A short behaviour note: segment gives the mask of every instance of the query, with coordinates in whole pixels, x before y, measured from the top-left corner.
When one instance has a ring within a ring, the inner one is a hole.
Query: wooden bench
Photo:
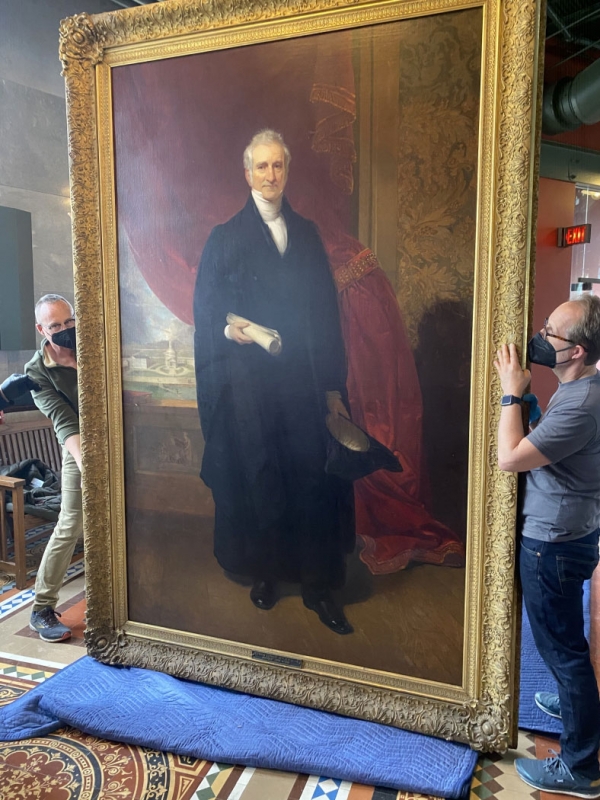
[[[0,427],[0,465],[4,466],[18,463],[24,460],[34,458],[38,459],[51,468],[55,473],[60,473],[62,461],[61,448],[54,433],[52,423],[38,411],[27,411],[4,414],[4,422]],[[24,509],[24,480],[0,475],[0,569],[14,576],[17,589],[25,588],[27,578],[25,533],[33,524],[27,524]],[[9,522],[3,495],[7,490],[11,493],[13,508],[12,516],[14,547],[14,560],[8,560],[8,544]],[[39,525],[38,518],[33,517]]]

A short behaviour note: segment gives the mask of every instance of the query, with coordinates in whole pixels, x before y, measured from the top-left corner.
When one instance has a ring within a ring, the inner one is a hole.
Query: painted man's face
[[[287,178],[283,148],[277,143],[257,145],[252,152],[252,171],[245,170],[246,180],[251,188],[261,193],[264,199],[271,202],[276,201],[283,193]]]

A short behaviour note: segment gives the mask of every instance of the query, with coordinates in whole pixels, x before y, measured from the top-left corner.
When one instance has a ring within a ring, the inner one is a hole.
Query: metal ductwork
[[[554,135],[567,131],[573,130],[583,125],[590,125],[600,121],[600,58],[573,78],[563,78],[553,84],[547,84],[544,90],[542,116],[542,130],[545,134]]]

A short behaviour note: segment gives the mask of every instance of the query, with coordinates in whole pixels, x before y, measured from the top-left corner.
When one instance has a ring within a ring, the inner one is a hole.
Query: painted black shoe
[[[29,624],[30,628],[38,633],[41,639],[47,642],[56,643],[70,639],[72,634],[70,629],[59,621],[60,614],[54,610],[51,606],[47,606],[37,611],[32,611]]]
[[[322,623],[334,632],[340,635],[346,635],[354,632],[353,626],[349,623],[342,609],[338,607],[329,593],[326,593],[321,596],[317,596],[309,594],[303,595],[303,601],[305,606],[316,613]]]
[[[274,607],[277,601],[276,587],[272,582],[259,580],[261,581],[255,581],[250,592],[250,599],[256,607],[262,610],[268,610]]]

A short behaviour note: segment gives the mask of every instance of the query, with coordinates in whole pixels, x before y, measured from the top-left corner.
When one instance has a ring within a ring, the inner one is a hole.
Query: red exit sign
[[[558,247],[566,247],[580,244],[589,243],[591,239],[591,223],[582,225],[558,228],[557,231],[557,243]]]

